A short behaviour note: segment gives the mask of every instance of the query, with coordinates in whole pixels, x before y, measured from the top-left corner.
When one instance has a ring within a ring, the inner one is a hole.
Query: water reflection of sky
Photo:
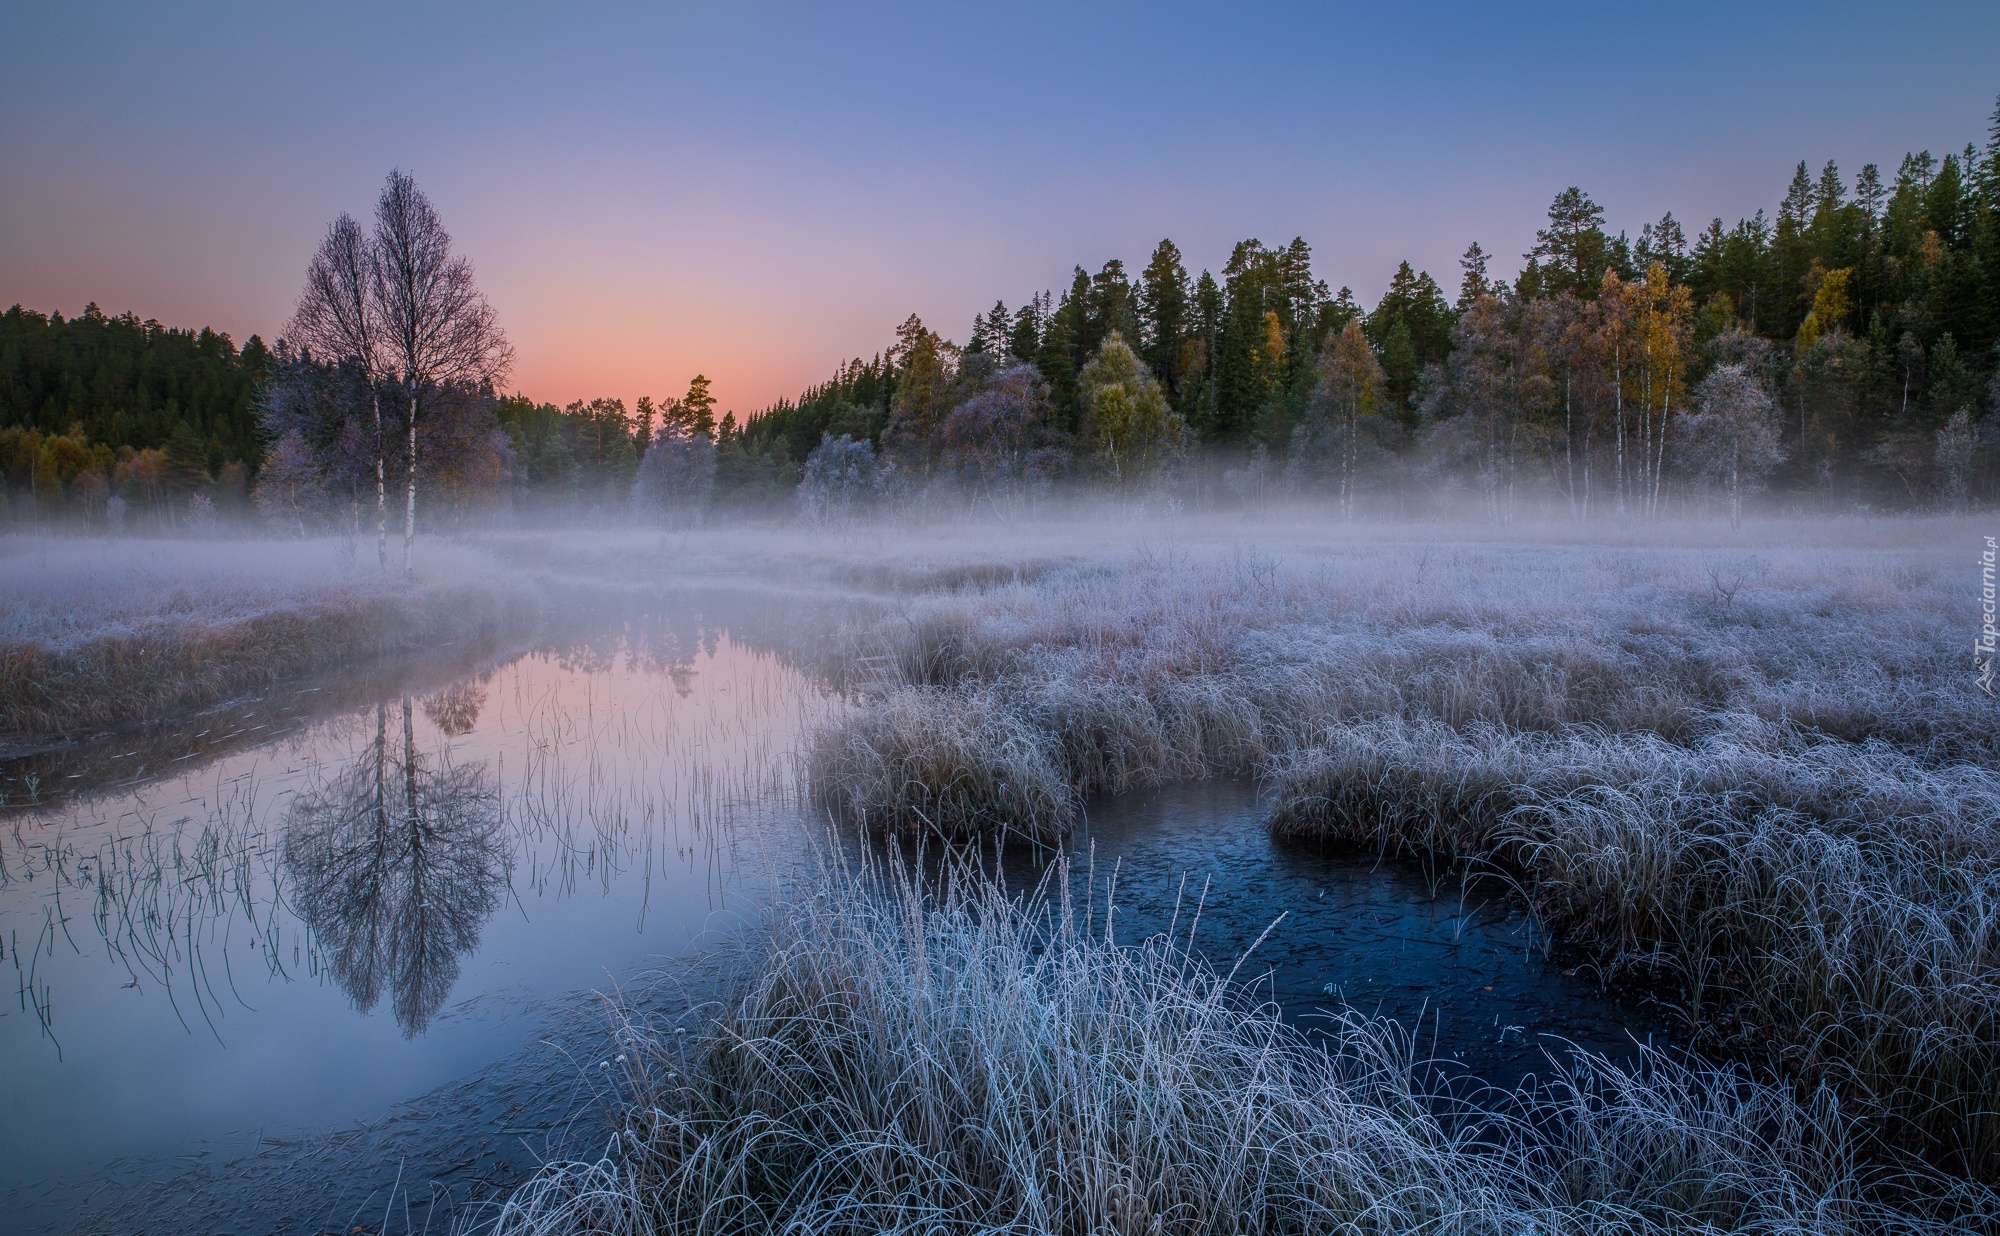
[[[170,1154],[201,1139],[362,1119],[512,1051],[535,1033],[537,1000],[597,986],[655,955],[683,950],[703,931],[756,903],[763,820],[785,815],[797,795],[796,740],[835,700],[792,667],[710,629],[629,623],[592,638],[546,647],[479,676],[433,684],[289,727],[283,738],[182,763],[154,753],[152,772],[129,785],[115,745],[56,768],[55,777],[94,789],[51,807],[0,814],[0,941],[19,996],[0,1011],[0,1050],[11,1064],[0,1084],[0,1189],[88,1175],[116,1156]]]

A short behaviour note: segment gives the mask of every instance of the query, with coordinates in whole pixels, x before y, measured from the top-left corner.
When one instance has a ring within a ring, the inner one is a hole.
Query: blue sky
[[[0,301],[74,313],[88,300],[172,322],[273,335],[285,319],[312,245],[340,209],[364,215],[391,166],[412,169],[479,272],[518,348],[514,385],[540,399],[675,394],[697,369],[709,372],[725,405],[746,411],[825,376],[843,356],[875,352],[910,311],[961,340],[974,311],[1065,283],[1070,266],[1117,256],[1136,267],[1162,236],[1173,236],[1194,267],[1219,266],[1237,238],[1311,241],[1321,276],[1372,303],[1402,257],[1455,285],[1457,254],[1475,237],[1511,271],[1555,192],[1578,183],[1630,232],[1671,208],[1689,227],[1774,206],[1797,160],[1857,167],[1984,139],[2000,85],[2000,5],[1012,5],[317,5],[309,8],[5,3],[0,14]]]

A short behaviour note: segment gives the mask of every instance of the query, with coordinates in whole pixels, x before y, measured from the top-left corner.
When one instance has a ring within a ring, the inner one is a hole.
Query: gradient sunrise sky
[[[677,394],[697,369],[710,374],[723,405],[745,413],[826,377],[843,357],[876,353],[909,312],[962,341],[973,315],[1003,296],[1010,306],[1114,255],[1136,269],[1163,235],[1175,238],[1192,268],[1219,267],[1238,238],[1311,242],[1319,275],[1372,304],[1403,257],[1456,288],[1458,254],[1477,238],[1511,274],[1556,191],[1580,184],[1630,233],[1670,208],[1689,230],[1775,206],[1796,162],[1884,165],[1919,147],[1941,153],[1984,138],[2000,84],[2000,3],[1603,5],[1331,4],[1096,5],[470,4],[167,5],[3,2],[0,9],[0,303],[75,314],[87,301],[176,324],[276,335],[323,227],[342,209],[365,218],[390,167],[412,170],[477,270],[518,350],[510,387],[544,400]]]

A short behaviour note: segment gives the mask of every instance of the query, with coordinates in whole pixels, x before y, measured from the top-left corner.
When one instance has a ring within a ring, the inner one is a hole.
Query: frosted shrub
[[[878,462],[872,444],[865,439],[857,440],[847,434],[825,435],[805,461],[795,499],[801,517],[810,522],[836,522],[852,516],[866,505],[886,482],[893,466]]]

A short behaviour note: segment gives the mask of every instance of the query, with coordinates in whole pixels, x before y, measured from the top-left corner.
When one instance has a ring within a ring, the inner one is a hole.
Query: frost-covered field
[[[74,731],[142,722],[386,651],[425,649],[456,639],[485,635],[534,622],[535,598],[476,550],[450,545],[425,546],[415,581],[355,560],[350,543],[335,540],[277,541],[121,540],[0,537],[0,689],[0,739],[33,743]]]
[[[859,695],[812,743],[807,771],[818,803],[868,831],[908,839],[1061,843],[1091,799],[1186,778],[1255,777],[1267,792],[1274,832],[1502,869],[1548,926],[1616,982],[1686,1011],[1689,1041],[1727,1069],[1647,1057],[1635,1073],[1580,1059],[1571,1079],[1458,1122],[1413,1087],[1408,1041],[1362,1022],[1313,1044],[1173,941],[1111,943],[1066,925],[1063,906],[998,902],[974,877],[925,898],[885,877],[831,873],[747,948],[734,995],[685,1028],[629,1027],[631,1124],[603,1163],[553,1168],[517,1199],[512,1230],[559,1232],[782,1226],[801,1231],[995,1227],[1293,1231],[1346,1225],[1511,1230],[1977,1227],[2000,1216],[1986,1186],[2000,1173],[2000,707],[1973,677],[1984,526],[1976,519],[1578,528],[1354,527],[1301,510],[1259,519],[1104,517],[1002,526],[910,520],[832,527],[494,534],[474,546],[433,546],[414,586],[346,558],[340,543],[0,542],[0,696],[15,727],[112,724],[372,653],[503,628],[539,595],[556,615],[598,592],[717,598],[766,619],[775,640]]]
[[[1291,517],[1271,522],[1115,519],[1003,530],[943,527],[918,535],[866,526],[797,536],[740,531],[592,546],[520,540],[501,552],[579,577],[616,572],[629,581],[735,576],[889,597],[878,617],[852,620],[838,643],[870,702],[818,737],[810,771],[822,803],[882,834],[1059,841],[1088,798],[1192,776],[1258,776],[1284,833],[1491,864],[1513,874],[1545,921],[1614,977],[1685,1008],[1693,1041],[1772,1080],[1771,1108],[1733,1124],[1715,1110],[1723,1082],[1620,1082],[1662,1139],[1606,1154],[1622,1170],[1671,1163],[1677,1184],[1633,1223],[1786,1224],[1780,1215],[1711,1208],[1749,1188],[1788,1196],[1789,1222],[1834,1229],[1878,1222],[1812,1201],[1858,1188],[1857,1162],[1915,1153],[1956,1173],[1991,1181],[2000,1158],[2000,826],[2000,707],[1976,685],[1972,663],[1984,526],[1973,520],[1578,529],[1361,528]],[[642,1193],[634,1214],[677,1215],[747,1171],[784,1195],[802,1230],[833,1230],[843,1213],[907,1213],[915,1225],[1029,1221],[1021,1170],[1069,1125],[1005,1129],[991,1163],[941,1162],[886,1110],[811,1114],[806,1093],[746,1079],[726,1044],[761,1043],[844,1085],[875,1066],[855,1053],[917,1052],[946,1090],[996,1069],[1051,1070],[1121,1067],[1122,1054],[1197,1050],[1157,1007],[1210,998],[1182,969],[1138,967],[1117,1018],[1139,1040],[1082,1046],[1012,1035],[1000,1010],[1070,1000],[1070,968],[1111,964],[1060,950],[988,989],[952,989],[950,1015],[982,1021],[959,1056],[948,1044],[896,1047],[845,1031],[844,991],[932,1007],[926,957],[881,958],[873,928],[839,916],[805,916],[773,965],[809,964],[819,978],[789,990],[806,1029],[771,1012],[769,990],[748,987],[704,1056],[672,1058],[706,1106],[651,1115],[650,1159],[603,1168]],[[1069,1182],[1063,1214],[1112,1213],[1150,1186],[1112,1174]],[[903,940],[1000,931],[989,919],[952,906],[919,910]],[[1138,1079],[1105,1120],[1133,1129],[1178,1100]],[[1433,1218],[1476,1203],[1384,1141],[1370,1171],[1410,1171],[1452,1197]],[[740,1120],[777,1122],[790,1150],[768,1161],[729,1141]],[[1237,1204],[1220,1183],[1164,1193],[1189,1215]],[[1815,1158],[1818,1185],[1780,1190],[1765,1168]],[[1211,1180],[1211,1166],[1162,1151],[1164,1180]],[[1360,1209],[1405,1187],[1378,1176],[1344,1195]],[[1209,1113],[1272,1134],[1270,1109]],[[863,1144],[899,1167],[849,1171]],[[584,1180],[536,1195],[538,1217]],[[1826,1142],[1822,1105],[1853,1138]],[[1229,1032],[1263,1036],[1239,1010]],[[1047,1103],[1085,1100],[1054,1082]],[[1556,1228],[1587,1221],[1544,1210]]]
[[[908,683],[822,741],[815,768],[825,797],[848,814],[887,827],[1061,835],[1080,798],[1186,776],[1261,774],[1276,794],[1278,828],[1363,844],[1479,856],[1517,873],[1546,917],[1572,940],[1594,946],[1612,971],[1671,989],[1718,1048],[1773,1055],[1789,1073],[1840,1083],[1853,1105],[1909,1139],[1992,1169],[2000,1150],[2000,892],[2000,710],[1973,680],[1979,539],[1931,531],[1907,547],[1380,545],[1278,555],[1159,549],[1116,571],[1079,567],[978,594],[925,600],[883,639]]]

